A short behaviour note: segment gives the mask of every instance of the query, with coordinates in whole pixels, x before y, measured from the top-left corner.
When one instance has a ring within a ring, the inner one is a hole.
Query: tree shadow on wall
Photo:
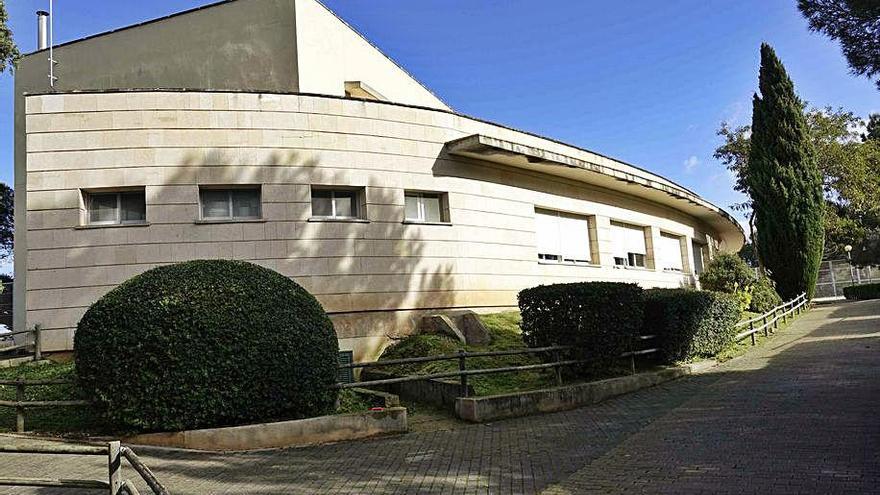
[[[148,187],[148,216],[151,203],[162,205],[166,196],[189,200],[162,207],[171,209],[165,213],[183,228],[165,238],[150,238],[151,242],[193,245],[172,254],[172,259],[149,263],[153,265],[205,258],[241,259],[259,264],[291,278],[315,295],[334,318],[340,338],[362,336],[365,325],[370,325],[371,346],[365,354],[376,355],[389,337],[396,338],[415,324],[419,314],[414,312],[406,321],[374,318],[376,311],[451,307],[456,305],[455,260],[443,246],[453,246],[454,231],[446,226],[404,225],[403,194],[401,188],[388,188],[365,171],[347,169],[332,156],[326,157],[319,151],[231,149],[214,149],[189,151],[160,185]],[[264,222],[198,224],[199,185],[248,185],[262,185]],[[369,223],[318,221],[311,218],[310,185],[366,188],[366,217]],[[158,223],[146,228],[165,232]]]

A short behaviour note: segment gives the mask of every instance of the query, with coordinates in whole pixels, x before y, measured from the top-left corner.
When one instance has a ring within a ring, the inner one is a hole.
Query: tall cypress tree
[[[815,161],[801,102],[795,93],[793,84],[773,49],[768,44],[762,44],[759,83],[760,95],[753,96],[753,117],[748,179],[754,207],[758,252],[783,298],[790,299],[805,290],[811,297],[814,291],[824,245],[824,208],[822,178]]]

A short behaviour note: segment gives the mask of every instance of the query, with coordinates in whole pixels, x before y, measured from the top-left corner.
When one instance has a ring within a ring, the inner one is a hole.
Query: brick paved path
[[[137,449],[174,494],[243,493],[253,494],[286,493],[666,493],[880,493],[880,300],[816,308],[761,348],[703,375],[687,378],[579,410],[441,431],[417,433],[368,441],[246,454],[206,454]],[[104,469],[99,459],[4,455],[0,461],[0,476],[63,477],[97,477]],[[52,490],[8,489],[0,493],[71,493]]]

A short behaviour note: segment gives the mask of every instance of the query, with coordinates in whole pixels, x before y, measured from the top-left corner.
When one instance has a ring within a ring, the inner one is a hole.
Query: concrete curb
[[[710,360],[665,368],[658,371],[626,376],[591,382],[525,392],[479,397],[457,398],[455,405],[455,412],[458,417],[467,421],[479,423],[549,412],[568,410],[597,403],[609,398],[629,393],[683,377],[704,372],[717,365],[716,361]]]
[[[312,445],[316,444],[359,439],[381,435],[408,432],[407,411],[402,407],[394,407],[379,411],[325,416],[297,420],[229,427],[161,433],[148,433],[122,439],[125,444],[207,451],[242,451]]]

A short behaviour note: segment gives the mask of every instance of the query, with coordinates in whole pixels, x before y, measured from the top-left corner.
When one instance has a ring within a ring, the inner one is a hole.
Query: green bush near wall
[[[74,343],[76,367],[80,388],[116,426],[144,431],[164,431],[233,425],[279,418],[293,419],[332,413],[337,394],[330,386],[336,383],[338,344],[334,328],[318,301],[298,284],[276,272],[244,261],[200,260],[155,268],[128,280],[94,303],[79,322]]]
[[[752,289],[749,311],[757,313],[765,313],[782,304],[782,299],[777,292],[772,281],[766,277],[759,277]]]
[[[843,292],[846,299],[853,300],[880,299],[880,283],[874,283],[870,284],[864,284],[844,287]]]
[[[652,289],[645,291],[644,328],[641,334],[657,336],[656,343],[660,350],[660,357],[665,362],[683,361],[696,358],[714,356],[733,341],[736,332],[734,326],[739,321],[740,315],[739,303],[733,295],[716,292],[681,289]]]
[[[519,293],[518,299],[522,317],[521,327],[526,344],[531,347],[542,347],[554,345],[571,345],[583,350],[567,354],[568,357],[590,359],[594,362],[583,368],[591,370],[611,365],[620,355],[631,348],[634,337],[638,335],[643,325],[643,290],[635,284],[604,282],[576,283],[548,285],[525,289]]]

